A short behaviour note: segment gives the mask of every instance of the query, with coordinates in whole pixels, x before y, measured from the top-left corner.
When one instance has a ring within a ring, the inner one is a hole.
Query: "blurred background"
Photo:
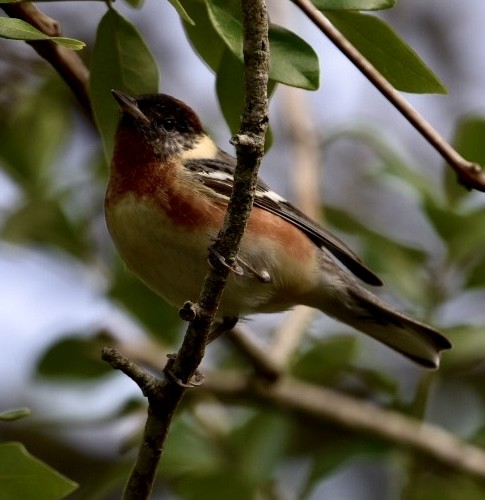
[[[24,42],[0,39],[0,335],[0,409],[28,405],[34,414],[27,419],[1,427],[2,440],[21,439],[30,451],[82,485],[72,498],[116,498],[131,463],[144,419],[144,403],[135,384],[95,359],[102,345],[116,342],[124,352],[158,364],[180,344],[183,328],[175,312],[130,276],[117,257],[104,224],[103,199],[108,171],[99,137],[55,72]],[[427,374],[384,347],[317,313],[305,328],[305,336],[292,356],[291,370],[301,378],[331,386],[426,419],[479,444],[484,440],[485,268],[485,197],[456,186],[452,175],[439,156],[355,68],[289,3],[270,1],[274,20],[301,35],[319,54],[322,86],[315,92],[278,88],[271,103],[272,145],[262,165],[261,176],[280,193],[300,205],[317,195],[319,204],[308,205],[385,280],[384,298],[449,333],[456,347],[446,356],[438,374]],[[262,467],[271,479],[274,498],[297,498],[354,500],[408,498],[481,498],[485,491],[473,480],[418,465],[420,460],[385,444],[332,426],[308,425],[303,432],[301,420],[272,411],[239,406],[221,407],[209,400],[201,413],[189,405],[174,426],[156,498],[226,498],[222,476],[237,465],[242,436],[255,441],[251,466],[265,454],[256,446],[264,442],[270,458]],[[401,0],[395,8],[378,13],[412,46],[448,87],[448,95],[406,95],[409,100],[443,135],[474,159],[485,160],[485,63],[485,4],[477,0]],[[177,13],[167,1],[147,0],[138,11],[119,0],[115,7],[136,25],[160,64],[161,90],[191,104],[221,147],[231,152],[230,135],[216,100],[214,75],[192,51]],[[101,2],[40,3],[43,11],[60,21],[64,34],[88,43],[81,56],[88,63],[98,24],[107,7]],[[294,125],[303,122],[314,140],[318,168],[312,170],[310,182],[301,182]],[[204,370],[240,367],[243,363],[223,340],[210,348]],[[274,331],[287,321],[287,313],[247,319],[246,325],[271,347]],[[336,459],[325,466],[317,458],[327,452]],[[211,430],[206,422],[213,411],[219,427]],[[230,444],[220,445],[221,436],[229,437]],[[199,472],[187,481],[184,475],[194,470]],[[261,437],[274,434],[272,444]]]

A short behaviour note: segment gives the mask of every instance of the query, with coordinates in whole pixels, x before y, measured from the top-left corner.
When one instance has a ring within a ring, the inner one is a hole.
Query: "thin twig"
[[[48,40],[41,40],[39,41],[27,41],[41,57],[51,64],[69,86],[81,105],[83,110],[90,120],[93,120],[88,88],[89,72],[85,64],[75,51],[66,48]],[[24,3],[4,4],[0,5],[7,15],[11,17],[21,19],[30,24],[49,36],[60,36],[61,32],[59,23],[45,14],[32,3],[26,2]]]
[[[404,97],[400,94],[376,68],[353,46],[309,0],[292,0],[327,37],[371,82],[398,110],[443,158],[453,168],[457,175],[458,182],[468,189],[476,189],[480,191],[485,191],[485,171],[478,164],[468,161],[461,156]]]
[[[268,19],[264,0],[241,0],[243,19],[245,74],[246,88],[245,105],[239,134],[233,139],[237,151],[238,161],[234,179],[234,187],[223,226],[214,245],[216,253],[229,264],[235,262],[240,242],[252,207],[259,165],[264,152],[264,139],[267,126],[267,113],[268,109],[267,87],[269,64]],[[143,499],[148,497],[152,488],[159,461],[174,412],[186,390],[186,386],[194,375],[203,357],[211,326],[230,271],[227,265],[222,265],[219,259],[211,259],[212,266],[206,277],[197,303],[184,308],[185,315],[190,311],[195,318],[189,325],[182,345],[175,358],[170,360],[171,377],[181,382],[178,384],[160,380],[158,397],[149,397],[149,412],[144,432],[142,444],[124,493],[124,499]]]

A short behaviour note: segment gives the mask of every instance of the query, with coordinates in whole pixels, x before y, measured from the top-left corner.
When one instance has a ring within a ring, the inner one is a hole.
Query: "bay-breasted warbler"
[[[186,300],[197,300],[207,268],[208,249],[221,227],[232,187],[235,158],[219,148],[204,130],[196,113],[184,103],[168,95],[156,94],[131,97],[119,91],[112,91],[122,113],[116,136],[110,177],[105,204],[107,226],[121,256],[129,268],[149,287],[169,302],[180,307]],[[359,281],[376,286],[383,284],[343,242],[321,227],[260,181],[257,187],[254,205],[240,249],[238,263],[243,275],[232,273],[222,297],[218,314],[220,318],[237,318],[251,314],[281,311],[301,303],[315,308],[373,337],[425,367],[438,368],[440,351],[451,347],[449,341],[434,329],[399,312],[362,286]]]

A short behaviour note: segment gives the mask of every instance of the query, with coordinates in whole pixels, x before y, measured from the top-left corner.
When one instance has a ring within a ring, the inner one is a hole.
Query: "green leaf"
[[[186,478],[214,473],[224,466],[224,457],[220,452],[217,445],[217,440],[209,439],[202,433],[202,428],[185,415],[184,415],[174,421],[170,429],[170,437],[167,441],[161,466],[164,475],[172,476],[176,476],[182,473]]]
[[[226,45],[239,60],[243,62],[243,30],[241,16],[240,5],[222,0],[206,0],[208,14],[213,26]]]
[[[469,369],[475,365],[482,363],[485,356],[485,326],[461,325],[446,330],[446,335],[453,344],[453,349],[446,353],[444,368],[447,369]]]
[[[467,263],[469,268],[466,274],[466,288],[476,288],[485,286],[485,247],[483,244],[477,248],[473,257],[474,262],[469,263],[472,259]]]
[[[302,498],[310,497],[313,489],[316,485],[330,475],[337,467],[342,467],[344,463],[355,458],[364,456],[368,457],[382,455],[389,450],[389,446],[385,443],[374,439],[360,436],[353,433],[349,435],[328,440],[314,456],[312,466]]]
[[[72,223],[67,217],[60,204],[59,199],[51,200],[39,200],[30,198],[28,204],[21,207],[7,218],[1,231],[3,238],[16,243],[35,242],[59,247],[76,256],[81,257],[86,256],[89,249],[85,239],[86,229],[79,224]]]
[[[249,485],[241,478],[235,474],[231,474],[224,470],[220,470],[211,474],[201,475],[185,475],[182,481],[178,481],[174,489],[180,496],[178,497],[193,500],[209,500],[220,499],[243,500],[250,500],[260,498],[255,489]]]
[[[214,28],[210,19],[208,13],[205,3],[199,0],[184,0],[184,6],[186,10],[195,23],[195,26],[185,22],[184,28],[189,39],[194,49],[213,71],[217,74],[226,46]]]
[[[244,68],[242,64],[233,54],[229,49],[225,48],[216,76],[216,90],[221,110],[232,134],[234,134],[238,131],[243,110],[245,93],[244,82]]]
[[[67,478],[30,454],[21,443],[13,442],[0,445],[0,499],[44,500],[61,499],[77,489],[77,484]]]
[[[269,78],[277,82],[296,87],[311,90],[317,89],[319,85],[319,68],[318,57],[310,45],[289,30],[272,24],[269,29],[270,55],[270,65]],[[214,28],[230,50],[239,61],[243,62],[243,32],[239,4],[237,4],[238,8],[234,8],[224,0],[207,0],[207,7],[210,19]]]
[[[370,10],[379,10],[391,8],[396,4],[396,0],[312,0],[312,3],[320,10]]]
[[[169,1],[176,10],[182,20],[190,25],[195,25],[195,23],[193,20],[189,15],[179,0],[169,0]]]
[[[350,365],[355,357],[357,344],[355,337],[346,335],[338,335],[315,343],[314,345],[297,359],[292,371],[293,374],[298,378],[317,383],[331,383]]]
[[[110,92],[111,89],[120,89],[132,95],[158,92],[159,80],[159,73],[157,64],[149,49],[139,33],[133,25],[111,7],[103,17],[99,25],[93,52],[91,68],[90,91],[94,113],[97,125],[102,137],[107,161],[111,159],[115,132],[119,116],[119,110]]]
[[[233,439],[235,447],[238,451],[239,463],[237,467],[237,475],[242,478],[248,483],[255,486],[264,485],[272,476],[279,462],[282,458],[289,441],[291,430],[290,420],[283,414],[260,412],[251,419],[241,428],[237,430]]]
[[[485,165],[485,141],[483,140],[485,136],[485,116],[468,116],[459,121],[456,128],[453,143],[456,150],[465,158],[470,161],[475,162],[483,166]],[[450,203],[455,204],[468,197],[469,191],[457,182],[456,173],[447,164],[444,168],[444,181],[447,198]]]
[[[31,415],[31,411],[29,408],[23,407],[19,408],[7,410],[0,412],[0,421],[12,421],[20,419]]]
[[[146,326],[149,332],[157,338],[161,339],[170,344],[179,338],[181,321],[176,308],[170,305],[148,288],[122,265],[118,265],[114,274],[109,295],[122,305],[141,323]]]
[[[316,90],[319,86],[319,77],[320,73],[318,57],[310,45],[291,31],[276,25],[272,24],[269,29],[270,51],[270,70],[269,75],[270,79],[291,86],[311,90]]]
[[[485,243],[485,208],[480,208],[474,211],[462,212],[452,211],[445,207],[439,205],[426,200],[423,206],[428,217],[436,230],[447,244],[450,256],[455,259],[465,259],[465,262],[476,253]]]
[[[375,16],[367,15],[354,12],[344,12],[326,12],[325,14],[328,18],[337,28],[389,81],[396,89],[413,93],[446,93],[446,89],[440,80],[405,41],[397,35],[391,27],[383,20]]]
[[[244,83],[244,68],[242,63],[233,55],[229,49],[224,48],[224,52],[219,65],[219,69],[216,74],[216,90],[219,103],[226,122],[232,134],[235,134],[239,130],[242,112],[243,112],[245,92]],[[268,128],[265,140],[265,152],[272,146],[272,137],[271,128]],[[271,80],[268,84],[268,95],[271,96],[277,86]]]
[[[71,129],[71,118],[69,106],[70,96],[64,82],[54,73],[50,73],[47,79],[29,94],[24,94],[18,106],[7,116],[0,117],[0,157],[4,162],[9,174],[25,188],[35,191],[47,189],[47,183],[51,189],[51,180],[48,175],[55,160],[61,149],[67,143]]]
[[[38,40],[49,40],[73,50],[80,50],[85,47],[85,43],[79,40],[69,38],[49,36],[24,21],[20,19],[5,17],[0,17],[0,37],[9,39],[33,41]]]
[[[108,364],[101,360],[101,349],[106,345],[106,341],[103,335],[99,335],[91,338],[85,338],[77,335],[74,335],[63,339],[51,347],[42,357],[38,362],[37,369],[40,376],[58,379],[60,378],[69,379],[95,379],[112,372]]]
[[[144,2],[144,0],[125,0],[126,3],[132,7],[137,9],[141,8]]]

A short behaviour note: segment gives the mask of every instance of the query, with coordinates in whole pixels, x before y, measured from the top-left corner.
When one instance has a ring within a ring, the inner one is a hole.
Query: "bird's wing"
[[[364,265],[360,259],[345,243],[313,221],[290,203],[269,188],[262,180],[258,179],[255,196],[254,205],[278,216],[294,225],[307,235],[318,247],[323,247],[333,254],[340,262],[365,283],[376,286],[382,285],[382,281],[369,268]],[[213,190],[219,195],[229,198],[233,187],[233,176],[235,165],[235,158],[226,153],[221,151],[218,158],[210,159],[192,159],[185,162],[184,166],[207,187]]]

